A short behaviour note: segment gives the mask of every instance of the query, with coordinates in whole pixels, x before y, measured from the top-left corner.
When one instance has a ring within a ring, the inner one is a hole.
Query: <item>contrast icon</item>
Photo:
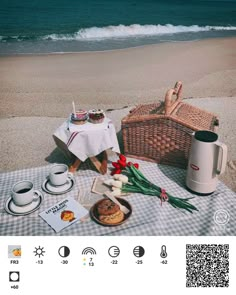
[[[20,280],[20,272],[18,271],[10,271],[9,274],[9,282],[19,282]]]
[[[108,253],[111,257],[115,258],[115,257],[119,256],[120,252],[120,249],[116,246],[111,246],[108,251]]]
[[[96,255],[96,252],[94,248],[90,247],[86,247],[82,252],[83,255],[91,254],[92,255]]]
[[[33,251],[35,254],[36,257],[37,255],[40,259],[41,256],[44,256],[45,251],[44,250],[43,251],[44,247],[39,247],[41,246],[37,247],[39,248],[35,247],[35,251]]]
[[[136,246],[133,250],[134,257],[135,256],[139,258],[142,257],[145,253],[145,251],[143,247],[141,246]]]
[[[161,249],[161,253],[160,254],[161,258],[166,258],[167,257],[166,246],[164,245],[162,245]]]
[[[64,258],[69,256],[70,252],[70,250],[67,246],[63,246],[59,248],[58,253],[60,256]]]

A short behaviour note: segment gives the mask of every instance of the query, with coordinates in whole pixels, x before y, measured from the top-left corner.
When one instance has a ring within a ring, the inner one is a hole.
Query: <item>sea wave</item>
[[[176,26],[171,24],[161,25],[144,25],[134,24],[127,26],[120,24],[121,25],[113,26],[100,27],[82,28],[77,32],[69,34],[57,34],[55,33],[47,35],[37,37],[36,35],[28,36],[30,35],[25,36],[21,35],[17,36],[0,36],[0,42],[15,41],[38,40],[51,40],[55,41],[60,40],[70,41],[74,40],[83,41],[108,39],[119,38],[124,38],[144,36],[154,36],[169,35],[181,33],[194,33],[208,31],[231,31],[236,30],[236,26],[200,26],[196,25],[188,26],[178,25]]]
[[[180,25],[176,26],[170,24],[164,25],[146,25],[132,24],[134,25],[127,26],[123,25],[102,27],[94,27],[82,29],[77,32],[73,34],[59,35],[61,34],[53,34],[42,37],[45,39],[56,40],[93,40],[102,39],[121,38],[125,38],[139,36],[150,36],[172,34],[194,32],[209,31],[213,30],[217,31],[228,30],[236,30],[236,27],[232,26],[222,27],[224,26],[200,26],[196,25],[188,26],[184,26]]]

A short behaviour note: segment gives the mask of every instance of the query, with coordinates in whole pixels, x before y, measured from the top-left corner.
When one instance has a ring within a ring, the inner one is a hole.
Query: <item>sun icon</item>
[[[41,246],[37,247],[39,248],[35,247],[35,251],[33,251],[35,254],[35,256],[39,256],[39,259],[42,255],[43,257],[45,252],[44,249],[43,251],[44,247],[39,247]]]

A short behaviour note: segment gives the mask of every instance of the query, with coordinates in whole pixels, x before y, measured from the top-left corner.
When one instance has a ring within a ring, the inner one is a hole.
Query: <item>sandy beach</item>
[[[44,55],[0,56],[0,63],[0,163],[0,171],[2,172],[32,167],[41,166],[54,161],[67,161],[56,148],[51,135],[55,130],[68,116],[71,111],[71,103],[74,99],[77,108],[103,108],[115,123],[117,132],[120,128],[120,121],[135,104],[162,101],[168,88],[173,87],[175,82],[179,80],[183,81],[183,97],[190,103],[218,114],[220,118],[219,140],[227,144],[229,151],[227,171],[220,179],[236,192],[236,140],[235,129],[236,115],[236,38],[222,38],[188,42],[176,42],[110,51]]]

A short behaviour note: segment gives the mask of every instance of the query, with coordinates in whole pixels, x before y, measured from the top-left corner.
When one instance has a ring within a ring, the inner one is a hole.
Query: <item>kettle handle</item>
[[[215,172],[219,175],[223,174],[225,170],[227,161],[227,147],[224,143],[218,142],[216,144],[219,148],[219,153],[221,149],[221,157],[220,166],[219,163],[219,155],[218,153],[217,168],[217,172]]]

